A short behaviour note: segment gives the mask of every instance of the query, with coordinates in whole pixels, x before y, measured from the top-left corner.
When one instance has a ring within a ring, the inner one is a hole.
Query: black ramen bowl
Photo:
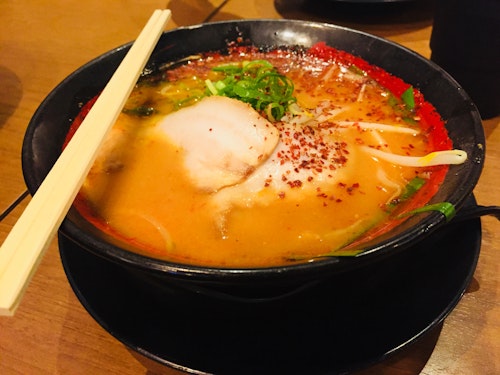
[[[469,97],[453,78],[435,64],[412,51],[394,43],[365,33],[329,24],[287,20],[247,20],[212,23],[176,29],[163,34],[147,65],[146,70],[155,70],[159,65],[201,52],[225,50],[228,43],[238,40],[264,47],[296,45],[307,47],[323,40],[329,45],[356,55],[402,79],[420,90],[428,101],[432,103],[446,122],[446,126],[455,148],[465,150],[469,157],[464,164],[451,166],[441,187],[430,203],[446,201],[452,203],[459,210],[472,192],[480,176],[485,155],[485,141],[480,115]],[[270,285],[278,288],[301,287],[335,274],[375,262],[402,251],[410,251],[411,246],[422,240],[446,223],[443,215],[435,212],[414,216],[390,232],[365,245],[365,252],[355,257],[333,257],[280,267],[245,269],[208,268],[168,262],[138,255],[98,231],[71,209],[60,228],[60,234],[67,237],[83,248],[96,255],[118,263],[129,270],[158,284],[167,283],[196,288],[212,287],[238,292],[262,287],[267,291]],[[42,103],[29,123],[23,146],[22,159],[24,177],[30,192],[34,193],[60,154],[69,127],[82,105],[101,91],[129,49],[128,44],[102,55],[74,72],[56,87]]]

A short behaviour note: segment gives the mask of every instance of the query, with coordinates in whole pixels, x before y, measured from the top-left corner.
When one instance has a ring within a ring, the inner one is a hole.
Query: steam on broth
[[[134,247],[138,252],[154,257],[195,265],[229,267],[253,267],[281,265],[299,258],[305,259],[335,252],[400,223],[395,214],[426,204],[443,179],[449,166],[412,167],[387,161],[366,151],[370,149],[405,156],[423,156],[433,151],[451,149],[451,143],[439,117],[418,91],[400,80],[352,55],[320,44],[310,49],[279,49],[263,51],[248,47],[232,47],[228,54],[207,53],[165,70],[138,83],[93,166],[75,202],[77,209],[97,227]],[[284,103],[262,104],[262,97],[252,103],[250,83],[241,83],[239,98],[217,95],[228,88],[228,81],[241,79],[241,68],[250,64],[277,79],[276,90],[288,91]],[[417,192],[410,199],[407,187],[413,187]]]

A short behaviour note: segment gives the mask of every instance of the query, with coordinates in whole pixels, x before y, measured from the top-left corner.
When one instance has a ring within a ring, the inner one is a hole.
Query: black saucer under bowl
[[[422,337],[431,329],[443,321],[459,301],[470,282],[476,267],[481,245],[481,224],[479,218],[446,226],[415,246],[414,251],[407,251],[344,274],[334,275],[331,279],[287,298],[252,304],[217,299],[168,286],[157,288],[116,264],[87,252],[63,235],[59,236],[61,258],[71,286],[84,307],[101,326],[126,346],[167,366],[198,374],[339,374],[361,369],[379,362]]]

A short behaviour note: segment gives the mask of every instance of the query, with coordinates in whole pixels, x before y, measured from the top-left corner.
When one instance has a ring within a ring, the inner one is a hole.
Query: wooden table
[[[102,53],[134,39],[154,9],[167,6],[173,10],[173,17],[167,28],[209,21],[245,18],[291,18],[324,21],[357,28],[396,41],[429,58],[429,40],[432,24],[432,1],[426,1],[369,8],[338,4],[322,0],[172,0],[115,1],[35,0],[28,2],[9,0],[0,2],[0,212],[0,241],[4,238],[29,200],[22,176],[20,159],[22,139],[29,119],[45,96],[66,76],[84,63]],[[175,374],[179,372],[161,366],[129,350],[99,326],[82,307],[69,286],[60,262],[57,245],[55,239],[40,266],[15,317],[0,317],[0,374]],[[483,228],[482,251],[472,283],[461,301],[444,323],[415,344],[361,374],[500,374],[500,234],[498,221],[486,216],[482,221]],[[500,116],[483,122],[488,144],[484,171],[474,193],[480,204],[498,204],[500,187]]]

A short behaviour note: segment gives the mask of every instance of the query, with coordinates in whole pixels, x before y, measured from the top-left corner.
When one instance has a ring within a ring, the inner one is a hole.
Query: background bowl
[[[176,29],[163,34],[145,70],[153,71],[161,64],[201,52],[227,49],[228,42],[242,38],[246,42],[263,47],[294,45],[310,46],[319,41],[361,57],[370,63],[379,66],[420,90],[428,101],[433,104],[446,122],[446,127],[455,147],[466,151],[470,157],[464,165],[451,166],[443,184],[431,202],[448,201],[460,209],[475,187],[482,169],[485,152],[484,134],[479,113],[464,90],[441,68],[414,52],[392,42],[358,31],[329,24],[287,20],[246,20],[213,23]],[[119,263],[131,271],[161,284],[165,279],[187,287],[222,286],[237,290],[273,285],[277,287],[303,286],[334,274],[380,260],[410,247],[444,224],[444,217],[438,213],[416,215],[395,229],[364,246],[367,251],[356,257],[333,257],[307,263],[278,267],[251,269],[228,269],[199,267],[162,261],[135,254],[101,233],[80,217],[75,210],[71,210],[60,227],[60,233],[94,254]],[[101,91],[129,49],[128,43],[99,57],[72,73],[50,93],[35,113],[29,124],[24,141],[22,158],[24,178],[30,192],[34,193],[58,157],[68,129],[83,104]]]

